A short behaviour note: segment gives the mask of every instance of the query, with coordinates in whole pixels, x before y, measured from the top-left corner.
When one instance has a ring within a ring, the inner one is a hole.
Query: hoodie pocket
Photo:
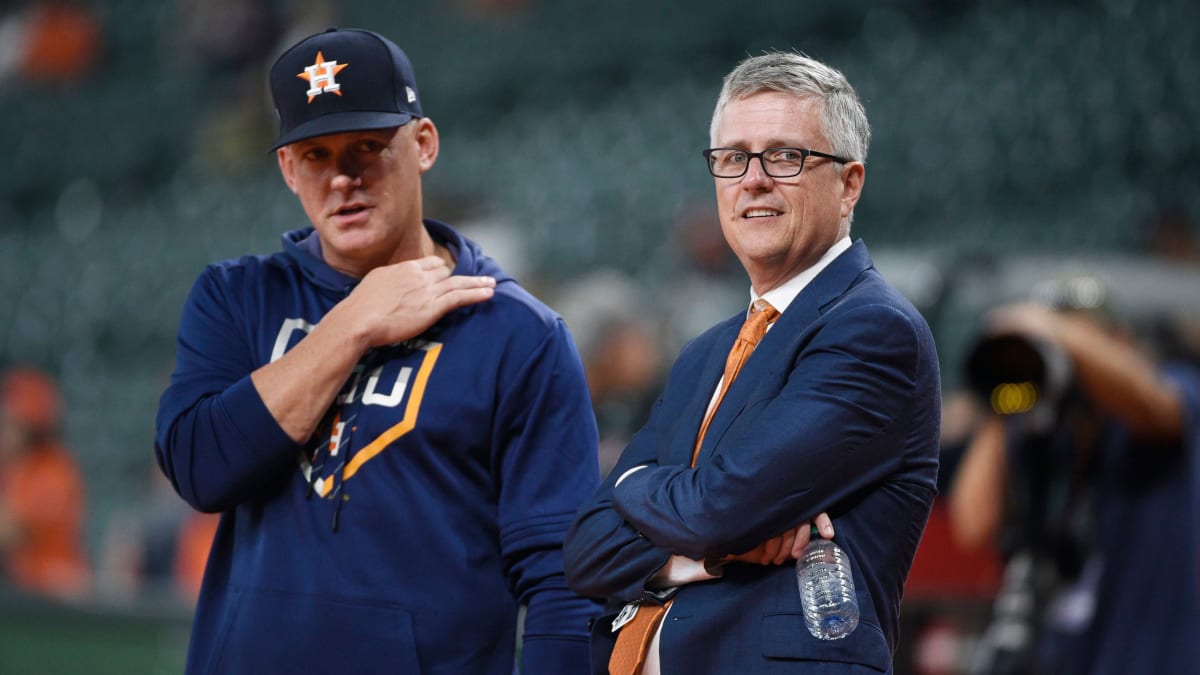
[[[329,599],[280,593],[243,591],[239,595],[230,624],[224,627],[223,640],[209,661],[213,666],[208,672],[228,674],[243,673],[321,672],[350,674],[387,672],[420,674],[411,613],[394,605]]]

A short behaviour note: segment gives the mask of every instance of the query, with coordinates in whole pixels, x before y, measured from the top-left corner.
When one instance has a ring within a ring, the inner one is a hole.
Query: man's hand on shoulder
[[[396,343],[419,335],[448,313],[462,307],[493,298],[496,281],[493,277],[455,275],[444,260],[435,255],[376,268],[367,274],[351,294],[331,311],[322,324],[332,319],[354,339],[360,340],[364,349]]]

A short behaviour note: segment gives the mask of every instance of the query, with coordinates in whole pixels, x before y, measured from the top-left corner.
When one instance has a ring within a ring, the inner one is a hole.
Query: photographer
[[[991,311],[981,341],[968,364],[972,383],[994,411],[975,431],[947,497],[955,538],[968,549],[996,541],[1006,561],[1005,583],[995,602],[993,621],[979,643],[973,673],[1195,673],[1200,666],[1200,376],[1194,363],[1160,366],[1147,357],[1098,312],[1051,308],[1027,301]]]

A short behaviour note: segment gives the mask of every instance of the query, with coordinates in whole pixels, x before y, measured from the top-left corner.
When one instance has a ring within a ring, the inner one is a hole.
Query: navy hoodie
[[[160,466],[184,500],[201,511],[221,513],[194,620],[187,665],[188,673],[417,673],[506,675],[514,671],[518,607],[526,604],[521,671],[529,674],[587,672],[587,624],[597,605],[568,591],[563,576],[561,542],[578,506],[598,486],[597,433],[580,358],[562,319],[520,287],[473,243],[443,223],[426,219],[425,226],[456,257],[455,275],[493,275],[498,283],[492,300],[453,311],[420,337],[365,354],[309,444],[295,444],[272,418],[250,380],[250,372],[279,357],[303,338],[357,282],[324,264],[312,228],[284,234],[284,252],[210,264],[193,286],[181,316],[175,371],[159,405],[155,450]]]

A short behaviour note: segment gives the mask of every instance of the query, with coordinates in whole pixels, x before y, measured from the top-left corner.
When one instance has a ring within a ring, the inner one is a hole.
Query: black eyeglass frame
[[[765,149],[760,152],[751,152],[740,148],[730,147],[706,148],[702,153],[706,159],[706,163],[710,174],[717,178],[741,178],[747,173],[752,160],[757,157],[762,165],[765,174],[774,178],[786,178],[798,176],[802,173],[807,160],[811,156],[829,159],[844,164],[856,161],[831,154],[806,148],[784,147],[774,147]],[[712,153],[721,150],[726,150],[746,153],[747,159],[741,173],[734,175],[718,175],[714,170],[714,161],[712,157]],[[782,150],[786,150],[799,153],[802,157],[795,173],[783,174],[772,173],[768,163],[765,158],[766,154]]]

